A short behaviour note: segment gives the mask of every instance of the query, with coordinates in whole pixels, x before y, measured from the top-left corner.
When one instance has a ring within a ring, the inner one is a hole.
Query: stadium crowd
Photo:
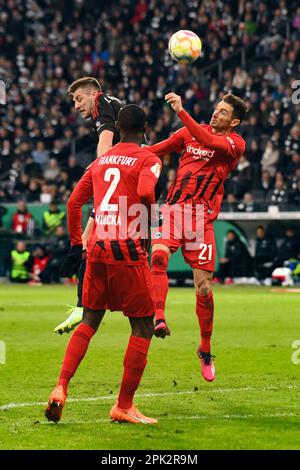
[[[181,95],[186,109],[199,122],[208,123],[215,102],[225,93],[235,93],[247,101],[250,113],[238,130],[247,141],[246,151],[226,184],[223,210],[248,212],[267,209],[269,205],[277,205],[281,209],[296,210],[300,208],[300,117],[299,92],[292,87],[300,71],[300,11],[296,1],[196,0],[120,0],[116,2],[95,2],[91,0],[26,0],[0,0],[0,78],[6,85],[6,103],[0,95],[0,230],[6,202],[19,203],[12,220],[11,232],[18,241],[14,251],[25,253],[26,278],[37,282],[37,272],[47,267],[43,282],[58,280],[57,267],[68,247],[63,215],[57,204],[66,202],[74,186],[83,174],[84,167],[95,157],[97,138],[88,122],[84,121],[74,109],[66,90],[70,82],[87,74],[99,78],[105,92],[116,96],[124,102],[134,102],[143,106],[147,113],[149,125],[148,140],[150,144],[166,138],[182,124],[164,101],[164,94],[171,90]],[[192,66],[176,65],[168,55],[167,44],[170,35],[178,29],[192,29],[202,38],[203,54]],[[163,186],[161,201],[165,198],[178,164],[178,155],[165,155],[163,162]],[[25,203],[43,203],[51,206],[43,215],[43,224],[39,228]],[[230,244],[236,241],[228,239],[228,254],[221,263],[219,275],[221,279],[234,277],[230,270]],[[29,250],[20,239],[47,236],[47,243]],[[7,266],[12,265],[13,255],[7,257]],[[250,265],[258,273],[256,259]]]
[[[117,2],[95,2],[91,0],[68,0],[61,2],[54,0],[0,0],[0,78],[5,81],[7,89],[7,105],[0,108],[0,202],[14,202],[23,197],[28,202],[66,202],[76,181],[81,177],[86,160],[79,157],[89,151],[92,159],[97,145],[88,124],[83,121],[74,110],[66,91],[70,82],[84,75],[92,75],[99,79],[105,91],[127,102],[137,102],[146,109],[150,126],[149,144],[163,139],[180,126],[176,117],[164,103],[164,94],[172,89],[183,96],[186,109],[200,122],[208,122],[214,104],[224,92],[232,92],[246,99],[250,110],[247,119],[239,130],[247,141],[247,149],[226,187],[225,210],[254,210],[258,200],[283,206],[289,203],[293,209],[300,208],[300,137],[299,106],[291,101],[292,83],[300,72],[300,12],[296,1],[248,1],[150,0],[121,0]],[[167,50],[169,34],[179,29],[192,29],[203,39],[203,55],[191,66],[179,66],[172,62]],[[177,157],[166,155],[164,159],[164,198],[174,174],[177,163]],[[238,50],[244,46],[251,50],[253,57],[242,66]],[[223,73],[218,78],[216,62],[223,59]]]

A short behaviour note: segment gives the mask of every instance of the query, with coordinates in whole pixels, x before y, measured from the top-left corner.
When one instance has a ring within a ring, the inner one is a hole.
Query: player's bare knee
[[[167,251],[161,250],[156,250],[158,251],[154,251],[152,255],[152,267],[160,269],[167,269],[169,258],[169,253],[168,255]]]
[[[99,326],[104,315],[104,311],[96,311],[85,308],[84,309],[83,314],[83,318],[82,323],[86,324],[92,328],[96,331],[98,330]]]
[[[153,317],[143,317],[141,318],[130,318],[130,321],[132,329],[132,335],[138,337],[144,338],[151,339],[154,333],[154,330]]]
[[[196,295],[204,296],[208,296],[211,290],[211,284],[210,280],[207,279],[203,280],[203,281],[195,283]]]

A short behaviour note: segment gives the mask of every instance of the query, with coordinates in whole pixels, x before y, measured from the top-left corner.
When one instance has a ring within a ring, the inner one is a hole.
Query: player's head
[[[75,81],[69,86],[68,91],[69,94],[72,98],[74,103],[75,109],[79,111],[84,119],[88,119],[91,115],[95,105],[95,99],[98,93],[102,91],[100,84],[95,78],[91,77],[84,77]]]
[[[264,227],[262,226],[258,226],[256,229],[256,236],[258,239],[262,239],[265,238],[266,232]]]
[[[130,104],[121,108],[118,114],[118,118],[116,126],[120,131],[121,140],[136,140],[141,140],[146,130],[147,125],[146,120],[146,116],[144,110],[140,107],[134,104]]]
[[[233,230],[229,230],[227,233],[227,239],[228,241],[232,241],[236,239],[236,234]]]
[[[237,126],[244,120],[247,110],[247,106],[245,102],[239,97],[231,94],[226,94],[222,99],[217,105],[215,110],[210,120],[210,124],[216,131],[223,132],[229,131],[233,128]]]
[[[23,241],[18,241],[16,244],[16,251],[20,253],[22,253],[26,251],[27,247],[25,242]]]

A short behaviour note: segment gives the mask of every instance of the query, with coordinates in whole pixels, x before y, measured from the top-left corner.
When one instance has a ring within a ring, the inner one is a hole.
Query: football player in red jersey
[[[215,269],[215,244],[213,222],[218,216],[224,192],[224,182],[245,150],[245,141],[234,130],[244,119],[247,109],[246,105],[242,99],[230,94],[225,95],[217,105],[212,115],[209,125],[200,125],[183,109],[180,96],[170,92],[165,97],[185,126],[177,131],[170,138],[147,148],[158,156],[173,152],[183,152],[175,178],[169,190],[166,202],[161,211],[164,218],[170,225],[170,230],[167,237],[163,237],[163,227],[156,229],[152,239],[152,276],[155,295],[156,314],[155,332],[156,336],[164,337],[170,333],[166,323],[164,311],[168,287],[167,267],[170,255],[181,247],[184,258],[193,270],[196,293],[196,308],[201,334],[201,342],[197,352],[199,358],[201,362],[202,376],[208,381],[213,381],[215,377],[215,369],[210,350],[210,340],[212,335],[214,306],[211,284],[213,273]],[[178,205],[185,211],[189,208],[194,219],[196,207],[201,204],[203,209],[203,235],[197,246],[187,250],[187,239],[184,233],[181,238],[173,236],[176,229],[170,218],[170,206]]]
[[[118,116],[118,124],[120,129],[121,141],[92,164],[76,186],[68,202],[68,224],[72,247],[82,248],[81,227],[81,207],[94,195],[95,221],[87,246],[87,266],[83,288],[83,297],[84,313],[82,322],[77,328],[71,338],[66,351],[58,383],[51,395],[45,413],[48,419],[55,422],[59,421],[67,395],[67,388],[87,350],[90,340],[97,330],[107,309],[120,310],[129,318],[132,330],[124,360],[124,373],[117,402],[109,412],[113,421],[124,421],[134,423],[155,424],[156,420],[142,415],[133,404],[133,397],[142,377],[147,361],[147,355],[154,329],[153,321],[154,311],[153,289],[147,251],[145,245],[150,236],[148,225],[141,235],[137,228],[141,225],[140,219],[136,220],[136,214],[146,209],[146,221],[148,221],[149,209],[155,201],[155,187],[160,174],[162,165],[160,159],[145,148],[140,147],[146,124],[144,111],[136,105],[128,105],[121,109]]]
[[[86,120],[91,119],[93,123],[93,127],[98,136],[97,157],[103,154],[119,141],[119,132],[115,126],[118,114],[122,104],[120,100],[103,92],[100,84],[94,77],[84,77],[75,81],[69,86],[68,91],[73,100],[75,109],[81,114],[82,118]],[[73,254],[72,266],[69,275],[78,274],[78,279],[77,306],[71,308],[67,319],[56,327],[54,331],[60,334],[65,332],[69,332],[77,326],[82,319],[83,312],[82,301],[82,287],[86,264],[86,245],[94,224],[93,214],[91,214],[85,229],[82,235],[83,248],[81,265],[79,266],[81,254],[79,251]]]

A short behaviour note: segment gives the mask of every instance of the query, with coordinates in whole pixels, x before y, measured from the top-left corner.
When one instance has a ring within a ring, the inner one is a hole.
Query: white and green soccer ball
[[[200,38],[193,32],[188,30],[179,30],[171,36],[168,47],[171,57],[176,61],[181,64],[189,64],[195,61],[199,57],[201,53],[202,45]]]

